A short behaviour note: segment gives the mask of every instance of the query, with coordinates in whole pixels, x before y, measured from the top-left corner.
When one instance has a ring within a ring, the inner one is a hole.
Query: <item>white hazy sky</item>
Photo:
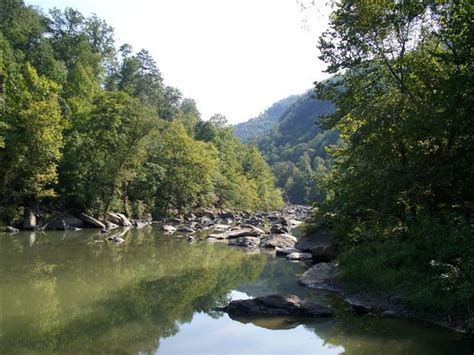
[[[313,82],[327,77],[322,71],[325,65],[317,59],[316,41],[318,35],[326,25],[325,9],[313,9],[310,14],[302,11],[296,0],[136,0],[132,1],[112,0],[26,0],[27,5],[37,5],[44,9],[72,7],[87,15],[95,13],[114,28],[118,44],[130,43],[136,51],[142,48],[148,49],[155,59],[167,85],[171,85],[180,89],[184,96],[195,99],[204,119],[208,119],[213,113],[223,113],[232,124],[243,121],[257,115],[274,102],[292,94],[299,94],[312,87]]]

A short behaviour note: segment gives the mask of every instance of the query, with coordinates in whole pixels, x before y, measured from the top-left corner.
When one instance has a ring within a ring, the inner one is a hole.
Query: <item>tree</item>
[[[328,222],[345,242],[346,251],[342,266],[353,278],[364,279],[372,286],[398,288],[410,302],[424,308],[449,313],[463,318],[474,315],[473,244],[471,220],[474,197],[471,185],[474,177],[472,158],[474,151],[474,129],[472,125],[473,87],[472,27],[469,19],[474,15],[474,7],[470,1],[442,2],[400,1],[360,2],[343,0],[335,2],[329,29],[320,39],[321,58],[328,63],[328,72],[337,75],[333,81],[317,85],[319,95],[336,103],[337,112],[323,120],[326,128],[336,127],[341,133],[342,144],[330,151],[335,163],[324,180],[326,199],[319,207],[320,220]],[[386,276],[380,276],[371,270],[384,270]],[[445,270],[456,270],[451,275]]]
[[[180,212],[188,210],[194,207],[210,205],[214,202],[215,197],[213,193],[213,172],[217,170],[216,152],[213,146],[203,142],[195,141],[189,136],[183,123],[176,120],[171,122],[161,135],[154,157],[155,161],[164,169],[163,176],[159,183],[157,194],[157,204],[165,214],[172,209],[176,209]]]
[[[67,147],[62,170],[63,171],[61,189],[64,196],[68,196],[69,203],[94,212],[106,212],[113,206],[129,213],[129,188],[147,157],[147,147],[158,128],[158,122],[151,109],[143,105],[137,100],[120,91],[99,94],[93,101],[93,108],[90,113],[71,135],[72,136]]]
[[[11,63],[6,63],[6,77],[4,91],[5,108],[3,117],[3,124],[7,129],[3,139],[4,141],[3,147],[0,151],[0,165],[1,197],[2,205],[23,205],[29,207],[33,207],[44,198],[56,196],[53,189],[58,177],[57,168],[61,155],[63,140],[62,132],[64,127],[62,122],[58,100],[59,85],[38,74],[30,64],[18,65]]]

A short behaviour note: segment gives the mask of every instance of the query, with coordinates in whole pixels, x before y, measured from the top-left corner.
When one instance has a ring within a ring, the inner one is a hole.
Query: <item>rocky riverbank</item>
[[[366,290],[354,293],[340,280],[337,261],[338,249],[337,242],[332,235],[319,232],[311,235],[300,236],[301,232],[296,228],[312,215],[308,206],[290,205],[279,211],[259,213],[250,213],[242,211],[215,210],[202,208],[186,215],[152,221],[151,215],[140,219],[131,219],[120,213],[111,212],[98,218],[82,213],[75,215],[60,213],[34,228],[41,230],[78,230],[84,228],[96,228],[101,230],[103,238],[119,245],[126,242],[126,234],[130,228],[142,228],[152,223],[171,237],[180,237],[192,242],[213,242],[226,243],[230,246],[253,252],[265,252],[277,257],[285,258],[290,262],[305,262],[309,267],[298,279],[299,285],[312,289],[329,291],[343,299],[348,309],[359,315],[374,315],[393,318],[406,318],[435,324],[465,333],[470,331],[466,326],[440,316],[421,314],[408,307],[397,295]],[[250,315],[292,314],[296,316],[312,317],[316,316],[315,309],[321,310],[325,317],[331,316],[332,312],[325,304],[317,304],[313,301],[299,299],[294,295],[270,295],[251,301],[232,303],[221,309],[237,317],[240,313]],[[4,232],[13,234],[19,232],[18,227],[5,227]]]

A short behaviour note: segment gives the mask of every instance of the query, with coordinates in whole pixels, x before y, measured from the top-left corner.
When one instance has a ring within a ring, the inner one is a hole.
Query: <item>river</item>
[[[307,268],[303,263],[292,263],[261,253],[249,253],[223,244],[197,241],[191,243],[182,238],[163,234],[153,225],[139,230],[133,228],[123,236],[126,242],[120,245],[104,240],[104,236],[94,230],[67,232],[0,234],[1,309],[0,314],[0,353],[5,354],[84,354],[95,353],[110,354],[390,354],[473,354],[474,345],[471,339],[444,329],[403,320],[353,315],[331,297],[325,298],[336,309],[336,317],[324,320],[285,319],[281,318],[232,320],[228,315],[214,310],[232,300],[276,293],[292,293],[306,297],[324,297],[319,292],[305,289],[297,284],[297,276]]]

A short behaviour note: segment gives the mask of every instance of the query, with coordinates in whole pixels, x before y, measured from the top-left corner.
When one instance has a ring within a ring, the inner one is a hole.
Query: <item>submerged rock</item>
[[[252,299],[231,301],[233,302],[220,310],[227,312],[231,317],[242,316],[284,316],[288,315],[293,316],[316,317],[329,317],[333,315],[333,312],[327,307],[315,301],[309,300],[303,300],[295,295],[269,295],[267,296],[259,297]]]

